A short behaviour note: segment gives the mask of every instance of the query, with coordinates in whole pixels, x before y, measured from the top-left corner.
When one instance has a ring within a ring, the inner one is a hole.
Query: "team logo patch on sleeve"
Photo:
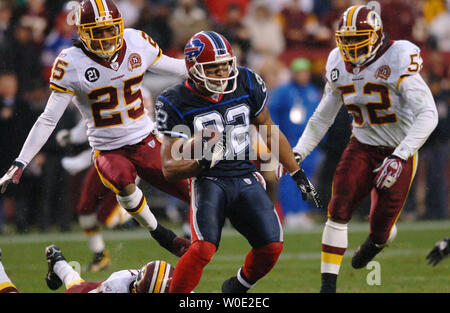
[[[387,80],[391,73],[391,70],[389,66],[387,65],[383,65],[376,71],[375,76],[376,78],[380,78],[386,80]]]
[[[142,65],[142,60],[140,55],[136,53],[133,53],[129,56],[128,61],[128,65],[129,71],[133,71],[133,69],[138,68]]]

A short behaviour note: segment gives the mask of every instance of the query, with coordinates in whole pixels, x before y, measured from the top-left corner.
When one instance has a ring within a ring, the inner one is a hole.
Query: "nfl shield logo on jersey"
[[[191,62],[195,62],[196,58],[201,54],[204,48],[205,44],[199,39],[195,39],[191,41],[190,41],[185,49],[185,57]]]

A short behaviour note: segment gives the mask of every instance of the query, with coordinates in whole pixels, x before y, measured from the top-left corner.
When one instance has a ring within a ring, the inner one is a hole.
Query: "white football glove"
[[[20,180],[21,176],[23,172],[24,164],[23,164],[19,162],[15,161],[8,170],[3,176],[0,180],[1,193],[3,193],[6,191],[7,187],[11,181],[15,184],[18,184]]]
[[[56,135],[56,140],[58,144],[62,147],[65,147],[71,143],[70,132],[71,131],[67,129],[63,129],[59,131],[58,131]]]
[[[381,164],[377,166],[377,168],[372,172],[377,174],[374,180],[374,184],[376,188],[380,190],[387,189],[394,185],[401,173],[403,168],[403,164],[405,164],[404,160],[394,155],[385,158]]]

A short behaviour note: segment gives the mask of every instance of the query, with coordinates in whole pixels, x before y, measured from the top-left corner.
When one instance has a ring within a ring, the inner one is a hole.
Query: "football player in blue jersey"
[[[191,199],[190,216],[192,245],[178,263],[175,269],[170,292],[191,292],[199,283],[203,269],[211,260],[219,245],[222,229],[226,218],[248,241],[252,248],[245,258],[244,264],[235,275],[222,284],[222,292],[245,292],[273,268],[283,248],[283,232],[279,218],[263,186],[263,180],[251,161],[252,153],[249,134],[251,123],[257,127],[265,126],[267,147],[273,152],[278,150],[277,158],[299,186],[304,200],[310,195],[319,207],[320,202],[314,188],[296,161],[292,150],[286,138],[273,123],[266,105],[267,93],[265,84],[259,75],[244,67],[238,67],[229,42],[220,34],[210,31],[203,31],[194,35],[188,42],[184,51],[189,77],[186,81],[165,91],[158,97],[155,105],[158,129],[164,136],[161,153],[163,173],[168,181],[189,178]],[[192,156],[192,151],[197,152],[200,144],[200,157]],[[207,133],[215,138],[206,138]]]

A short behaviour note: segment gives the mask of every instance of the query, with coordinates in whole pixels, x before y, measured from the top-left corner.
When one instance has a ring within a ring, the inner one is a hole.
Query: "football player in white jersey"
[[[124,29],[124,23],[120,12],[112,0],[85,0],[80,3],[76,16],[79,40],[73,47],[63,50],[55,60],[50,80],[51,95],[44,111],[37,120],[29,134],[19,155],[5,175],[0,180],[1,191],[4,192],[9,182],[18,183],[23,170],[39,151],[48,139],[70,102],[75,104],[86,123],[89,142],[95,153],[95,165],[102,182],[115,193],[119,204],[143,226],[147,228],[159,244],[176,255],[181,256],[190,244],[186,239],[178,237],[171,231],[159,224],[150,209],[142,192],[134,183],[137,175],[155,187],[185,201],[189,199],[187,181],[183,180],[168,184],[162,173],[160,155],[160,142],[155,135],[154,125],[149,116],[145,114],[142,93],[140,88],[146,71],[169,74],[183,78],[187,76],[184,60],[175,59],[164,55],[159,47],[146,33],[133,29]]]
[[[366,196],[371,195],[370,222],[370,233],[366,240],[357,250],[352,259],[353,268],[363,268],[388,244],[394,239],[396,232],[395,224],[405,203],[417,166],[417,152],[427,139],[437,125],[438,117],[433,97],[427,85],[419,73],[422,68],[422,61],[419,48],[411,42],[403,40],[391,41],[383,30],[382,21],[378,12],[373,8],[361,5],[355,5],[347,9],[341,17],[336,35],[337,46],[329,55],[326,67],[326,84],[323,97],[294,150],[300,163],[316,147],[332,124],[341,106],[345,105],[349,113],[353,114],[352,134],[351,139],[337,167],[332,187],[332,196],[328,208],[328,219],[323,230],[321,266],[322,281],[321,292],[336,292],[336,283],[342,259],[348,244],[347,235],[347,225],[351,218],[353,211]]]
[[[160,260],[148,262],[140,269],[129,269],[117,271],[113,273],[104,281],[85,281],[80,275],[66,260],[59,247],[55,245],[51,245],[45,248],[46,259],[48,264],[48,271],[45,278],[48,287],[52,290],[57,290],[64,284],[66,288],[65,293],[168,293],[172,279],[174,268],[167,262]],[[19,291],[7,275],[1,261],[1,248],[0,251],[0,293],[18,293]]]

